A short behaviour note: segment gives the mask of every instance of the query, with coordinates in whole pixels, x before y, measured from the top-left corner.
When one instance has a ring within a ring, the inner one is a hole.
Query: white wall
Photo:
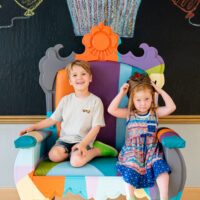
[[[186,141],[186,149],[181,150],[185,159],[186,163],[187,171],[187,176],[186,187],[200,187],[199,171],[200,169],[200,147],[199,149],[200,143],[200,124],[175,124],[177,125],[171,124],[161,124],[161,126],[169,127],[177,131]],[[0,188],[4,188],[15,187],[13,177],[13,169],[15,158],[18,150],[14,148],[14,141],[18,136],[19,131],[30,125],[25,124],[15,125],[1,124],[0,127]]]
[[[173,129],[183,137],[186,141],[186,148],[182,149],[181,151],[183,154],[186,164],[187,171],[187,175],[186,186],[189,187],[200,187],[200,147],[199,149],[200,143],[200,124],[162,124],[159,126],[163,126],[168,127]]]
[[[13,170],[14,166],[15,158],[17,154],[17,149],[15,149],[14,144],[14,140],[18,137],[20,130],[21,130],[27,126],[30,126],[26,124],[25,125],[21,124],[18,125],[14,124],[13,125],[7,124],[0,124],[0,188],[11,188],[15,187],[14,180]]]

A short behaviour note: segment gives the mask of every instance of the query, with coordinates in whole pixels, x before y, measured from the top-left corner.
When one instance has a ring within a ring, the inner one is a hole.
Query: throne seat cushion
[[[71,166],[69,161],[66,161],[58,163],[51,162],[50,160],[46,159],[40,162],[36,169],[34,173],[34,175],[39,176],[115,176],[117,175],[116,166],[117,158],[103,157],[99,158],[96,158],[91,161],[84,166],[79,168],[73,167]]]

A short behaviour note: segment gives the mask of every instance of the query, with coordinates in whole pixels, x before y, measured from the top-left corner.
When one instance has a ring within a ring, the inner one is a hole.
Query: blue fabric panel
[[[155,186],[148,188],[144,188],[144,190],[149,197],[151,197],[152,200],[159,199],[159,191],[157,185],[153,185]]]
[[[184,148],[185,146],[185,139],[184,141],[181,137],[175,136],[171,136],[169,137],[165,137],[163,138],[161,143],[162,143],[163,146],[169,148]]]
[[[47,174],[47,176],[87,176],[103,176],[102,172],[94,166],[89,163],[84,166],[80,168],[76,168],[71,166],[69,161],[67,161],[65,162],[59,163],[50,170]]]
[[[97,158],[91,161],[90,164],[97,168],[100,172],[101,171],[104,176],[115,176],[117,175],[116,166],[117,158],[112,158],[108,157],[106,158]]]
[[[130,77],[136,72],[143,73],[145,73],[144,70],[140,69],[136,67],[132,66],[122,63],[121,62],[120,67],[119,82],[118,87],[118,91],[119,91],[122,85],[127,82]],[[121,149],[124,143],[125,139],[126,121],[126,119],[120,119],[118,118],[116,122],[116,147],[119,151]],[[127,96],[123,98],[120,104],[120,107],[126,107],[128,103],[128,99]]]
[[[75,195],[78,194],[85,199],[88,199],[87,195],[86,186],[86,182],[85,177],[79,176],[75,176],[71,177],[66,177],[65,182],[63,196],[66,196],[67,193],[70,192]]]
[[[117,118],[116,123],[116,148],[120,151],[124,143],[125,139],[126,121],[126,119],[121,119]],[[120,66],[120,72],[119,76],[118,91],[119,91],[121,87],[129,78],[132,74],[132,67],[128,65],[121,63]],[[127,96],[123,98],[120,104],[120,107],[126,107],[128,102],[128,100]]]
[[[47,111],[46,116],[48,118],[52,115],[52,111]]]
[[[181,200],[182,194],[183,192],[182,191],[180,192],[175,196],[170,198],[169,200]]]
[[[37,141],[34,137],[27,135],[23,135],[25,136],[21,136],[14,141],[15,147],[18,148],[27,148],[34,147],[36,145]]]
[[[44,169],[45,163],[44,164],[45,161],[42,161],[38,166],[36,170],[39,171],[40,171],[40,176],[42,176],[46,174],[46,176],[114,176],[117,174],[116,167],[117,158],[106,157],[102,157],[100,158],[96,158],[91,161],[82,167],[80,168],[76,168],[71,166],[69,161],[58,163],[49,170],[49,165],[47,165],[47,169],[46,170]],[[49,171],[48,172],[48,173],[45,172]]]
[[[56,140],[57,140],[58,136],[57,129],[55,125],[53,126],[52,126],[48,128],[44,129],[50,131],[51,133],[51,138],[50,136],[47,140],[47,150],[49,151],[53,145],[54,145]],[[46,114],[46,118],[49,118],[51,116],[53,112],[52,111],[48,111]]]

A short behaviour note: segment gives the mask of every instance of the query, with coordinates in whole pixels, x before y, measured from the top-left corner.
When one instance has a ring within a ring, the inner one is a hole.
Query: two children
[[[152,187],[156,181],[160,191],[161,200],[168,200],[168,186],[170,169],[166,162],[161,148],[159,145],[156,135],[158,123],[158,117],[166,116],[173,112],[177,108],[169,95],[163,90],[154,84],[147,75],[135,73],[128,82],[123,85],[117,95],[113,100],[108,108],[108,112],[114,116],[120,118],[126,118],[127,122],[126,130],[127,136],[125,143],[119,155],[119,159],[117,164],[117,168],[126,183],[127,195],[127,200],[135,200],[134,191],[135,188],[139,188]],[[155,96],[155,92],[161,95],[166,105],[161,107],[156,107]],[[121,100],[127,93],[129,97],[128,108],[120,108],[119,105]]]
[[[130,80],[121,87],[120,91],[110,104],[108,112],[115,117],[127,119],[127,128],[126,126],[127,136],[126,141],[119,155],[119,160],[116,167],[123,177],[126,183],[127,195],[127,200],[134,200],[134,189],[137,188],[151,187],[157,182],[160,192],[161,200],[168,200],[168,186],[170,169],[164,159],[163,153],[157,139],[156,134],[158,123],[158,117],[166,116],[173,112],[176,108],[175,104],[169,95],[163,90],[150,81],[149,77],[143,74],[136,73]],[[75,167],[81,167],[97,156],[104,156],[105,152],[107,156],[116,156],[117,152],[115,149],[102,143],[97,143],[96,148],[93,143],[101,127],[105,126],[104,117],[104,111],[102,102],[100,98],[89,92],[89,85],[92,80],[92,74],[88,63],[81,61],[75,61],[66,66],[69,76],[69,80],[74,89],[74,93],[63,97],[55,111],[50,118],[42,121],[22,131],[21,134],[35,130],[37,130],[51,126],[61,121],[61,135],[52,148],[49,153],[50,160],[57,162],[63,161],[71,155],[70,160],[71,165]],[[161,94],[166,106],[156,107],[155,97],[155,93]],[[119,108],[120,101],[127,93],[129,97],[128,108]]]

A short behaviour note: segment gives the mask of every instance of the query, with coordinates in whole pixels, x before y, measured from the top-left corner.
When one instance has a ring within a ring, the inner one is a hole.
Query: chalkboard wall
[[[39,85],[39,70],[38,65],[40,58],[44,56],[46,49],[57,44],[63,44],[65,48],[61,52],[61,56],[67,56],[73,51],[77,53],[83,52],[84,48],[81,42],[82,37],[77,37],[74,35],[73,28],[67,5],[65,0],[44,0],[35,11],[35,15],[27,19],[23,19],[15,20],[12,28],[0,28],[0,115],[38,115],[45,114],[45,97],[42,90]],[[120,53],[126,53],[130,51],[137,55],[142,55],[142,51],[138,48],[139,44],[144,42],[158,49],[159,53],[163,58],[166,66],[165,71],[166,84],[164,88],[173,98],[177,105],[177,109],[174,115],[200,115],[200,32],[200,27],[195,27],[189,24],[185,17],[185,13],[173,4],[171,0],[142,0],[138,13],[135,29],[135,33],[133,38],[122,38],[122,44],[119,48]],[[11,24],[11,19],[16,16],[23,16],[24,10],[18,6],[14,1],[7,1],[5,0],[0,2],[0,27]],[[200,24],[200,8],[196,9],[195,16],[192,20]]]

